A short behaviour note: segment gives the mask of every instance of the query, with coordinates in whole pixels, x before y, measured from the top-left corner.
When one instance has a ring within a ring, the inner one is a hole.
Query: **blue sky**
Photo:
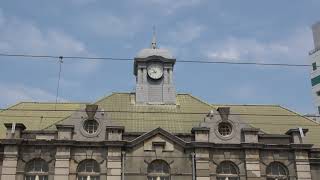
[[[5,53],[74,56],[95,56],[125,58],[133,58],[140,49],[150,46],[152,26],[156,26],[158,45],[163,48],[170,49],[178,60],[220,60],[240,62],[290,63],[301,64],[308,64],[308,52],[314,48],[310,26],[320,19],[319,9],[320,0],[270,0],[266,1],[248,0],[239,1],[223,0],[132,0],[125,1],[68,0],[45,1],[41,0],[23,1],[0,1],[0,52]],[[188,64],[177,63],[175,67],[175,80],[178,92],[191,93],[207,102],[222,104],[279,104],[302,113],[314,113],[309,74],[310,68],[263,67],[253,66]],[[133,64],[130,62],[66,60],[62,66],[60,93],[60,101],[92,102],[112,92],[133,92],[135,85],[135,79],[133,75]],[[3,108],[21,101],[55,101],[59,62],[53,60],[0,57],[0,107]]]

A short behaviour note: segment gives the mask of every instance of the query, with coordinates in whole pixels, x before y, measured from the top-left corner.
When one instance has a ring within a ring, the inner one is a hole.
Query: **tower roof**
[[[172,59],[174,58],[170,51],[169,51],[166,49],[157,49],[145,48],[147,49],[143,49],[137,54],[136,58],[146,58],[152,56],[160,56],[167,59]]]
[[[153,35],[152,39],[151,46],[150,48],[147,48],[140,50],[136,57],[137,58],[146,58],[152,56],[160,56],[167,59],[172,59],[174,58],[170,51],[166,49],[159,49],[157,45],[156,38],[155,30],[153,30]]]

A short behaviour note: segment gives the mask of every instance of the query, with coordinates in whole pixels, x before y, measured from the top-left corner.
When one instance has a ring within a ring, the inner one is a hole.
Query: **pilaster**
[[[311,180],[310,161],[309,163],[308,151],[304,150],[296,150],[294,154],[295,154],[295,163],[297,178],[297,180]]]
[[[260,180],[261,178],[260,160],[259,150],[257,149],[246,149],[245,152],[245,162],[246,172],[247,180]]]
[[[56,156],[55,167],[54,180],[68,180],[69,178],[70,159],[70,147],[60,146],[58,147],[57,148]]]
[[[18,146],[16,145],[6,145],[4,148],[4,153],[2,169],[1,180],[15,180],[16,178],[17,167],[18,155]]]
[[[195,155],[196,173],[196,180],[210,180],[209,160],[209,150],[205,148],[198,148],[196,149],[195,150]]]
[[[122,165],[121,158],[121,148],[119,147],[110,147],[108,148],[107,157],[107,180],[121,180],[121,169]]]

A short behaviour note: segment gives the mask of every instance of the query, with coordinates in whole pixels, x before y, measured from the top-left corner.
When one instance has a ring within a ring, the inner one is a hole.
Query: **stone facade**
[[[238,117],[227,116],[227,118],[236,134],[227,139],[216,135],[218,125],[212,126],[226,118],[223,114],[212,116],[210,112],[205,118],[205,122],[194,128],[186,135],[173,134],[162,129],[158,128],[146,133],[126,133],[124,127],[114,126],[108,123],[100,123],[103,127],[100,131],[98,126],[96,135],[79,138],[85,128],[81,119],[91,117],[109,122],[107,116],[103,118],[97,107],[93,115],[86,112],[87,107],[82,113],[76,113],[57,125],[57,131],[42,132],[41,139],[31,138],[30,133],[36,134],[39,132],[25,132],[22,124],[14,125],[21,128],[12,129],[12,124],[6,124],[8,131],[7,138],[2,140],[1,180],[24,180],[27,174],[27,164],[34,159],[43,159],[47,164],[48,168],[46,174],[49,180],[76,180],[79,175],[79,163],[88,160],[93,160],[99,165],[97,174],[100,180],[121,180],[125,179],[136,180],[147,179],[150,174],[149,168],[154,161],[160,160],[167,164],[170,170],[168,176],[173,180],[190,180],[194,178],[198,180],[211,180],[220,179],[228,176],[220,173],[219,165],[227,162],[233,165],[236,173],[229,176],[240,180],[262,180],[272,176],[268,173],[268,166],[274,162],[280,163],[284,167],[287,179],[294,180],[305,180],[318,179],[320,171],[316,157],[320,155],[316,149],[311,149],[312,145],[304,144],[297,128],[289,130],[286,135],[267,135],[249,125],[235,126],[240,122]],[[308,131],[303,128],[304,133]],[[271,143],[272,139],[277,140]]]

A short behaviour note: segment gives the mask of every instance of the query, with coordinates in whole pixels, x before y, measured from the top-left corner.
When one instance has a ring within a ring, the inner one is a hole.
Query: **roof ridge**
[[[275,104],[212,104],[210,105],[217,106],[221,105],[230,106],[270,106],[277,107],[281,107],[281,105]]]
[[[302,115],[297,112],[294,111],[282,106],[278,106],[281,107],[283,109],[295,114],[298,115],[298,116],[310,121],[313,123],[314,123],[320,126],[320,124],[317,122]]]
[[[2,110],[0,112],[3,112],[7,110],[8,109],[12,109],[12,108],[21,104],[22,104],[22,102],[18,102],[18,103],[12,105],[7,108],[5,108]]]
[[[201,99],[191,94],[185,94],[188,95],[201,103],[208,105],[208,106],[212,107],[212,105],[208,103],[205,101],[204,101]]]
[[[110,97],[116,94],[120,94],[122,93],[118,93],[112,92],[111,94],[107,95],[104,96],[93,103],[93,104],[97,104]]]
[[[46,102],[32,101],[22,101],[17,104],[16,105],[24,103],[32,104],[30,103],[37,104],[87,104],[90,102],[56,102],[58,103],[52,102]]]

